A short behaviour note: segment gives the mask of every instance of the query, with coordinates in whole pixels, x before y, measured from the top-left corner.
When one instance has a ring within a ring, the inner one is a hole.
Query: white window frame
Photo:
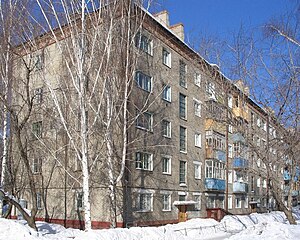
[[[195,116],[201,117],[201,111],[202,107],[201,105],[201,101],[198,100],[194,98],[193,101],[194,99],[194,112]]]
[[[228,183],[233,183],[233,171],[232,170],[228,170]]]
[[[249,203],[249,198],[247,195],[245,198],[244,204],[244,208],[246,208],[246,210],[249,206],[248,207]]]
[[[216,100],[215,85],[213,82],[207,82],[206,87],[206,92],[209,98],[212,99]]]
[[[153,78],[150,76],[146,74],[141,71],[136,71],[135,74],[135,80],[138,87],[143,90],[150,93],[151,91],[152,93],[152,86]]]
[[[180,60],[179,61],[179,85],[182,87],[187,88],[187,66],[185,62],[186,61]]]
[[[34,89],[34,103],[37,104],[41,104],[43,101],[43,88],[41,87],[39,88]]]
[[[162,161],[162,173],[167,175],[171,175],[172,164],[172,160],[171,156],[166,155],[162,155],[161,157]],[[165,164],[164,160],[167,160],[168,164],[167,162],[167,171],[165,171]]]
[[[200,180],[202,177],[202,162],[198,161],[193,161],[194,167],[194,175],[195,179]]]
[[[141,113],[138,113],[138,115],[136,119],[136,126],[137,128],[149,131],[153,131],[153,114],[149,112],[145,112]]]
[[[233,145],[232,144],[228,144],[228,156],[229,158],[233,158]]]
[[[168,102],[171,102],[172,97],[171,96],[171,91],[172,93],[171,88],[171,86],[166,84],[165,84],[163,88],[162,97],[162,99]]]
[[[239,197],[235,196],[235,208],[240,209],[242,206],[242,201],[241,197]]]
[[[138,33],[137,33],[135,41],[136,41],[136,47],[141,50],[150,55],[153,56],[153,43],[152,39],[145,35],[140,32]]]
[[[230,94],[228,97],[228,107],[232,109],[233,107],[233,98]]]
[[[201,86],[201,82],[202,76],[200,73],[196,72],[194,75],[194,82],[196,86],[200,87]]]
[[[140,191],[142,192],[138,192],[137,199],[137,212],[152,212],[153,210],[153,194],[152,192]],[[141,199],[142,200],[146,201],[143,203],[141,203]]]
[[[179,163],[179,182],[180,186],[184,186],[182,185],[186,186],[187,180],[187,162],[182,160],[180,160]],[[183,163],[184,169],[184,173],[181,172],[181,163]],[[182,174],[184,174],[184,180],[182,180]]]
[[[201,209],[202,200],[201,197],[202,199],[202,194],[200,193],[193,193],[193,198],[196,203],[194,208],[195,208],[196,211],[200,211]]]
[[[233,127],[230,123],[228,126],[228,131],[229,133],[233,133]]]
[[[169,193],[161,193],[162,197],[162,211],[165,212],[170,212],[172,210],[171,207],[171,194]]]
[[[139,151],[135,153],[135,168],[138,169],[148,171],[153,171],[153,154],[151,153]],[[147,159],[145,158],[146,156],[147,158]]]
[[[39,210],[42,209],[42,195],[39,191],[36,196],[37,205],[37,209]]]
[[[232,209],[233,207],[233,196],[232,195],[228,195],[228,209]]]
[[[179,115],[181,119],[187,119],[187,96],[181,93],[179,93]]]
[[[195,136],[195,147],[197,147],[201,148],[202,146],[202,134],[201,133],[197,133],[196,131]]]
[[[171,138],[171,133],[172,129],[171,122],[167,120],[163,119],[162,122],[162,136],[167,138]]]
[[[170,69],[171,67],[171,52],[169,51],[165,48],[163,48],[162,51],[162,58],[163,64],[169,67]]]
[[[180,149],[180,152],[187,153],[187,128],[182,126],[180,126],[179,138],[180,146],[179,145]],[[184,131],[184,135],[183,137],[181,133],[183,132],[180,130],[184,130],[183,133]]]
[[[33,164],[32,168],[33,174],[40,174],[42,171],[42,158],[40,157],[35,158],[33,160]]]
[[[256,183],[256,185],[259,189],[261,186],[260,187],[261,184],[261,178],[257,178]]]

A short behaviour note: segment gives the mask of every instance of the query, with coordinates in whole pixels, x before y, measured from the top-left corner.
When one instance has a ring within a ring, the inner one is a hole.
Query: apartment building
[[[234,83],[223,75],[216,65],[210,64],[184,42],[184,31],[182,23],[170,26],[168,12],[164,11],[155,15],[143,10],[143,24],[135,33],[134,42],[131,51],[135,53],[135,66],[132,72],[132,83],[128,100],[128,118],[132,117],[134,124],[128,125],[126,155],[126,165],[123,180],[118,183],[116,193],[117,205],[115,210],[118,226],[157,225],[172,223],[198,217],[213,217],[219,219],[226,212],[237,214],[245,214],[254,211],[266,211],[271,207],[275,209],[275,201],[268,189],[269,177],[267,173],[270,168],[280,176],[283,165],[272,162],[267,168],[261,154],[267,150],[268,158],[275,158],[277,146],[271,144],[271,139],[276,138],[276,124],[272,122],[267,112],[258,106],[249,96],[249,90],[239,81]],[[60,95],[61,99],[69,99],[59,114],[54,114],[55,103],[51,103],[52,92],[47,89],[49,82],[45,82],[45,77],[55,84],[63,83],[64,88],[70,87],[64,73],[67,69],[55,42],[47,42],[34,54],[35,62],[32,82],[29,87],[35,102],[27,133],[33,137],[28,144],[33,171],[39,190],[37,194],[38,217],[44,220],[46,208],[48,220],[69,226],[82,227],[82,193],[80,183],[82,171],[76,151],[69,146],[68,134],[59,123],[60,114],[68,115],[68,123],[75,128],[69,131],[78,131],[78,111],[70,112],[69,105],[76,105],[76,93],[71,87],[67,96]],[[110,227],[112,207],[109,202],[109,187],[106,183],[108,176],[108,166],[105,161],[105,147],[101,146],[101,141],[105,142],[105,131],[101,132],[106,125],[99,122],[97,129],[100,133],[91,136],[91,155],[100,152],[104,155],[101,161],[96,158],[94,164],[90,163],[93,170],[90,177],[92,224],[94,228]],[[33,204],[26,189],[20,195],[25,205]],[[22,68],[17,64],[15,68],[17,80],[24,78],[24,73],[17,72]],[[48,146],[54,146],[53,156],[44,148]],[[115,142],[122,149],[121,139]],[[73,143],[79,143],[79,137]],[[92,121],[89,116],[88,123]],[[20,177],[19,184],[23,181]]]

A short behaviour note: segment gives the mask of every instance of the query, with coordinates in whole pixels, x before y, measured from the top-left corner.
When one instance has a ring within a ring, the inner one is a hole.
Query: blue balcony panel
[[[247,183],[239,182],[234,182],[233,185],[233,193],[247,193],[248,191],[248,185]]]
[[[233,161],[233,167],[236,168],[247,168],[248,166],[248,160],[245,159],[240,157],[235,157]]]
[[[225,151],[217,150],[216,151],[217,159],[223,162],[226,162],[226,155]]]
[[[225,191],[225,180],[212,178],[205,178],[205,186],[207,190],[224,191]]]

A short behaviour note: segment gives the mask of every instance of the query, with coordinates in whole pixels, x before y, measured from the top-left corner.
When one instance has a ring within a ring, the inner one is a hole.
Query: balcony
[[[248,185],[247,183],[239,182],[234,182],[233,185],[233,193],[247,193],[248,191]]]
[[[248,107],[234,107],[232,110],[235,117],[239,117],[248,121],[249,121]]]
[[[212,147],[207,147],[206,150],[206,159],[216,159],[221,161],[224,162],[226,161],[226,155],[225,151],[215,149]]]
[[[248,168],[248,160],[245,159],[240,157],[235,157],[232,164],[233,168],[237,168],[242,169]]]
[[[225,191],[225,180],[212,178],[205,178],[205,186],[206,190],[213,191]]]

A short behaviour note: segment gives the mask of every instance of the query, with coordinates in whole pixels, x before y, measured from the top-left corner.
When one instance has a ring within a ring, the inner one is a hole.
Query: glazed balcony
[[[284,169],[283,176],[284,181],[290,181],[291,180],[291,176],[289,172],[290,171],[285,170]]]
[[[220,161],[225,162],[226,160],[226,155],[225,151],[221,150],[215,149],[212,147],[207,147],[206,150],[206,159],[216,159]]]
[[[245,159],[240,157],[235,157],[233,160],[232,166],[234,167],[232,168],[239,169],[243,169],[248,168],[248,160]]]
[[[234,182],[233,185],[233,193],[248,193],[248,184],[243,182]]]
[[[225,191],[225,180],[213,178],[205,178],[205,186],[206,190],[211,191]]]

